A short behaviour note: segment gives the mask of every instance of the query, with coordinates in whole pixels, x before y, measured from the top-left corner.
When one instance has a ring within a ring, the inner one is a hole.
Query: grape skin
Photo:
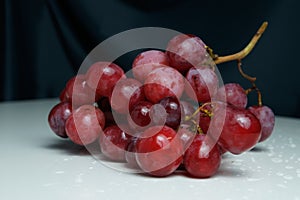
[[[151,121],[150,114],[151,108],[153,104],[151,102],[145,101],[139,101],[134,107],[128,116],[128,122],[130,126],[131,127],[136,130],[142,130],[146,128],[150,123]]]
[[[202,103],[209,101],[216,95],[218,87],[218,78],[214,71],[207,67],[193,68],[195,67],[191,68],[190,68],[186,75],[185,91],[188,96],[193,99]]]
[[[181,120],[181,106],[177,98],[175,97],[167,97],[160,100],[159,104],[162,105],[165,110],[166,114],[165,125],[170,127],[176,130],[180,124]]]
[[[74,111],[73,112],[67,120],[66,122],[65,129],[67,134],[71,140],[75,143],[79,145],[87,145],[95,141],[98,137],[101,132],[102,132],[105,125],[105,116],[103,112],[98,108],[95,107],[91,105],[82,105]]]
[[[158,102],[162,99],[169,96],[175,96],[179,99],[181,96],[183,92],[184,88],[184,80],[182,76],[178,71],[173,68],[169,67],[160,67],[155,70],[149,74],[148,75],[145,81],[144,86],[144,90],[146,98],[153,103],[157,103]]]
[[[78,74],[72,78],[68,81],[65,88],[60,97],[62,101],[69,101],[72,103],[73,107],[78,107],[85,104],[92,104],[100,99],[100,96],[98,95],[87,85],[85,75],[81,74]]]
[[[57,135],[63,138],[67,138],[68,137],[65,130],[65,124],[67,119],[68,119],[72,112],[72,106],[70,102],[61,102],[57,104],[56,104],[51,110],[48,115],[48,123],[52,131]]]
[[[124,132],[120,127],[116,125],[112,125],[105,128],[104,132],[101,133],[99,139],[100,148],[103,155],[110,159],[114,161],[118,161],[123,162],[125,161],[125,150],[130,140],[131,136]]]
[[[220,165],[221,161],[221,154],[217,145],[211,145],[209,141],[208,143],[207,140],[206,135],[201,134],[199,135],[200,134],[196,135],[193,141],[189,147],[186,151],[184,155],[184,161],[183,161],[185,168],[188,172],[188,173],[194,177],[205,178],[212,176],[216,173]]]
[[[208,133],[211,137],[218,141],[218,142],[222,148],[234,154],[240,154],[252,148],[256,145],[259,140],[261,136],[261,126],[260,122],[255,115],[254,115],[248,110],[244,109],[240,109],[234,106],[224,103],[220,102],[217,104],[215,103],[216,107],[217,107],[214,111],[214,116],[211,120],[211,124],[212,128],[209,128]],[[223,117],[225,114],[225,118]],[[220,131],[220,135],[218,134]]]
[[[259,120],[261,124],[262,128],[261,138],[260,138],[259,142],[263,142],[264,141],[270,137],[274,128],[275,122],[275,116],[272,110],[272,109],[267,106],[263,105],[265,106],[252,106],[248,108]]]
[[[170,61],[170,65],[179,71],[184,73],[184,72],[188,70],[192,67],[196,67],[204,63],[205,63],[205,61],[209,56],[206,50],[204,42],[198,37],[191,35],[182,34],[176,36],[170,40],[167,46],[167,50],[166,53],[168,56]]]
[[[218,89],[217,99],[222,101],[223,100],[239,108],[246,108],[248,100],[247,96],[245,92],[245,91],[240,84],[236,83],[228,83]]]
[[[99,96],[103,96],[107,97],[111,96],[111,94],[116,83],[122,78],[126,78],[123,69],[119,66],[113,63],[107,62],[96,62],[89,68],[86,74],[86,79],[88,86],[92,88]]]
[[[169,66],[169,59],[167,55],[164,52],[156,50],[149,50],[151,51],[147,51],[143,52],[136,57],[133,62],[132,67],[132,71],[135,78],[141,82],[144,82],[148,74],[152,72],[154,70],[160,67]]]
[[[137,141],[136,148],[137,152],[136,156],[137,162],[140,168],[145,172],[151,175],[160,177],[169,175],[175,171],[182,162],[183,146],[181,140],[176,137],[176,132],[171,128],[167,126],[153,126],[144,131],[141,136],[142,138]]]
[[[130,78],[126,78],[119,81],[118,81],[113,90],[112,95],[110,101],[111,107],[117,112],[122,114],[126,114],[130,112],[135,104],[145,99],[142,84],[138,81],[134,79]]]

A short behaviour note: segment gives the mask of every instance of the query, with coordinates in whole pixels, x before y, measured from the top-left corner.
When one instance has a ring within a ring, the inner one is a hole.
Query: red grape
[[[217,171],[220,165],[221,161],[221,155],[218,146],[209,141],[209,137],[206,137],[206,135],[201,134],[197,134],[199,135],[196,135],[193,141],[189,147],[186,151],[184,155],[184,165],[189,174],[195,177],[204,178],[206,178],[214,175]]]
[[[127,114],[133,107],[136,103],[145,99],[142,84],[138,81],[134,79],[128,78],[124,79],[122,79],[118,81],[113,90],[111,98],[110,97],[111,107],[117,112],[123,114]]]
[[[67,82],[65,87],[61,92],[59,97],[60,99],[60,101],[68,101],[72,102],[71,101],[73,90],[74,83],[77,77],[77,80],[85,80],[85,75],[81,74],[77,74],[79,75],[74,76],[67,81],[69,82]]]
[[[159,101],[160,106],[161,104],[165,110],[166,114],[165,123],[165,125],[172,128],[176,130],[180,124],[181,120],[181,107],[179,102],[177,98],[175,97],[166,97]]]
[[[256,145],[260,138],[261,134],[261,128],[260,121],[248,110],[244,109],[240,109],[228,104],[218,103],[216,107],[218,107],[214,111],[211,123],[212,128],[209,129],[209,135],[215,139],[219,139],[218,143],[226,150],[234,154],[239,154],[251,149]],[[221,130],[220,136],[216,133]],[[225,118],[223,117],[225,114]]]
[[[183,150],[183,146],[181,140],[176,136],[176,132],[171,128],[166,126],[153,126],[144,131],[141,136],[136,145],[137,151],[136,157],[139,167],[144,171],[154,176],[166,176],[174,172],[178,167],[182,161]]]
[[[121,128],[116,125],[113,125],[106,128],[105,128],[104,132],[100,134],[99,141],[101,151],[105,156],[114,161],[125,161],[125,150],[127,146],[131,136],[124,132]]]
[[[133,74],[136,79],[142,82],[146,79],[147,75],[155,69],[161,67],[165,66],[169,66],[169,60],[165,53],[161,51],[157,50],[151,50],[143,52],[136,57],[133,62],[132,67]]]
[[[158,102],[165,97],[171,96],[175,96],[178,98],[180,98],[184,89],[184,80],[181,74],[176,70],[170,67],[160,67],[162,68],[158,68],[150,73],[147,77],[145,81],[144,88],[145,95],[148,100],[154,103]]]
[[[117,65],[113,63],[107,62],[96,62],[89,68],[86,75],[86,79],[88,86],[95,90],[98,95],[107,97],[110,96],[116,83],[122,78],[125,78],[124,72],[122,68]]]
[[[98,137],[105,125],[105,117],[102,111],[99,109],[91,105],[82,105],[74,111],[73,112],[67,120],[65,129],[67,134],[72,141],[77,144],[82,145],[87,145],[95,141]]]
[[[63,138],[67,138],[68,137],[65,130],[65,125],[66,121],[71,114],[72,112],[72,107],[70,102],[60,102],[52,108],[48,115],[48,122],[50,127],[54,133]]]
[[[228,83],[218,89],[217,99],[223,101],[221,100],[226,100],[226,102],[231,104],[237,107],[242,108],[246,108],[248,99],[244,89],[237,83]]]
[[[151,102],[145,101],[139,101],[134,107],[130,113],[130,114],[128,117],[128,121],[130,126],[134,129],[142,129],[149,125],[151,121],[150,115],[150,111],[153,104]]]
[[[273,112],[270,107],[263,105],[265,106],[252,106],[248,108],[259,120],[261,124],[262,128],[261,138],[260,138],[259,142],[265,141],[268,137],[269,138],[272,133],[275,123],[275,116]]]
[[[215,72],[211,69],[206,67],[197,68],[191,67],[193,68],[190,68],[186,75],[186,79],[185,90],[187,95],[191,98],[198,101],[203,103],[209,101],[216,95],[218,87],[218,78]]]
[[[201,39],[200,38],[193,35],[188,35],[182,34],[176,36],[170,40],[167,46],[167,50],[166,54],[168,55],[170,62],[170,66],[171,66],[182,72],[189,70],[190,68],[194,66],[194,67],[198,66],[202,64],[207,60],[209,56],[206,50],[205,45]]]
[[[68,81],[66,85],[65,90],[61,95],[61,99],[64,101],[68,101],[72,102],[72,105],[78,107],[85,104],[92,104],[100,99],[100,96],[96,94],[95,93],[87,84],[85,79],[85,75],[79,74]]]

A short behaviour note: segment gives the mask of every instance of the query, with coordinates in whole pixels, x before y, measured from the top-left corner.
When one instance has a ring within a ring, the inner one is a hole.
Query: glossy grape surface
[[[245,109],[240,109],[233,106],[227,104],[226,106],[219,104],[220,109],[218,110],[216,109],[214,113],[214,117],[212,118],[211,123],[212,128],[211,128],[209,133],[214,139],[218,139],[218,143],[226,150],[234,154],[240,154],[252,148],[256,145],[259,140],[261,136],[261,127],[260,122],[255,115],[254,115],[249,111]],[[217,135],[213,132],[220,130],[221,128],[221,134]],[[225,119],[219,116],[221,115],[225,115]],[[225,111],[221,109],[225,109]]]
[[[130,117],[129,124],[132,128],[137,129],[143,128],[144,127],[150,124],[151,120],[150,115],[151,108],[153,104],[151,102],[145,101],[139,101],[134,107],[130,113]]]
[[[148,129],[142,133],[140,141],[139,139],[136,144],[137,152],[136,157],[139,167],[144,171],[154,176],[165,176],[169,175],[175,171],[178,167],[182,161],[183,149],[182,143],[180,139],[176,136],[176,132],[172,128],[165,126],[153,126]]]
[[[193,141],[189,147],[186,151],[184,155],[184,161],[183,161],[185,168],[189,174],[195,177],[204,178],[206,178],[214,175],[217,171],[220,165],[221,161],[221,154],[217,145],[214,145],[208,141],[207,140],[206,135],[201,134],[199,135],[200,134],[196,135]]]

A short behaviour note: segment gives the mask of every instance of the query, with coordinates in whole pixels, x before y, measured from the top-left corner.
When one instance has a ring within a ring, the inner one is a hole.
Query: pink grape
[[[261,138],[260,138],[259,142],[263,142],[264,141],[270,137],[274,128],[275,122],[275,116],[272,110],[272,109],[267,106],[263,105],[265,106],[252,106],[248,108],[259,120],[261,124],[262,128]]]
[[[132,71],[135,78],[141,82],[145,82],[144,81],[149,73],[153,71],[154,69],[165,66],[169,66],[169,60],[165,53],[161,51],[157,50],[151,50],[143,52],[136,57],[133,62],[132,67]]]
[[[176,69],[169,67],[162,67],[156,69],[149,74],[148,75],[145,81],[144,86],[144,90],[146,98],[150,101],[154,103],[158,102],[162,99],[166,97],[172,96],[176,96],[179,100],[183,92],[184,88],[184,80],[182,76]]]

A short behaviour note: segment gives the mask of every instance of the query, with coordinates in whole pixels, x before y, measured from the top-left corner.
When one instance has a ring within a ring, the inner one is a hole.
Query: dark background
[[[240,50],[247,44],[263,21],[269,21],[269,26],[252,53],[243,60],[244,71],[258,78],[257,85],[262,90],[264,103],[272,108],[277,115],[300,117],[299,51],[300,37],[299,21],[300,17],[300,0],[270,0],[234,1],[168,0],[30,0],[2,0],[1,5],[1,30],[0,87],[0,101],[16,100],[57,97],[67,80],[74,75],[89,52],[101,42],[113,35],[132,28],[151,26],[169,28],[185,33],[191,33],[197,35],[219,55],[231,54]],[[235,61],[219,66],[224,82],[239,82],[246,88],[250,84],[242,79],[237,70]],[[119,64],[128,71],[133,58],[129,57],[126,59],[122,59]],[[250,95],[250,104],[255,103],[255,95]]]

